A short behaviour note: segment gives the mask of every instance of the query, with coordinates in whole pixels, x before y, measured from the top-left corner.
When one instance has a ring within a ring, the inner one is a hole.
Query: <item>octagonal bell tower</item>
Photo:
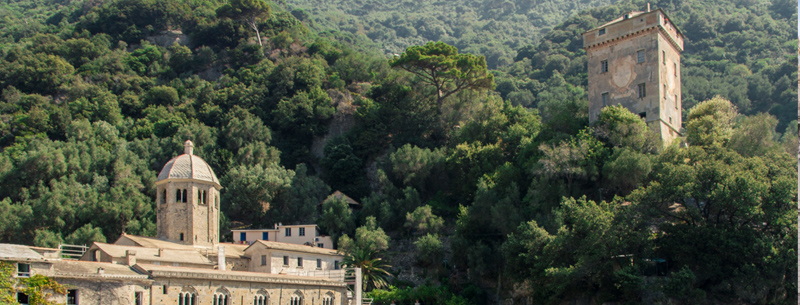
[[[159,174],[156,182],[157,194],[157,234],[158,238],[174,242],[201,247],[211,247],[219,243],[219,219],[220,197],[219,192],[222,188],[216,176],[210,166],[201,158],[193,154],[193,143],[189,139],[184,143],[185,153],[168,161]]]

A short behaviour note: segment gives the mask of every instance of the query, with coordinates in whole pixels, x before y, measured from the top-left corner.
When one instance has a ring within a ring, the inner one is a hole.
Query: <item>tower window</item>
[[[180,241],[184,241],[184,233],[180,233],[179,235],[179,239]]]
[[[297,266],[299,267],[303,267],[303,259],[300,257],[298,257],[297,260]]]
[[[645,50],[643,49],[637,51],[637,63],[644,63],[645,61]]]
[[[289,257],[287,256],[283,256],[283,264],[284,266],[288,266],[289,264]]]
[[[604,27],[602,30],[601,28],[598,32],[598,36],[606,34],[606,30]]]
[[[645,83],[642,83],[638,84],[638,96],[639,98],[643,98],[646,97],[646,87]]]
[[[605,73],[608,72],[608,61],[606,60],[602,60],[601,63],[601,73]]]
[[[186,203],[187,201],[187,190],[185,189],[183,189],[182,200],[183,203]]]
[[[181,195],[181,191],[182,190],[178,189],[176,191],[175,197],[175,201],[176,203],[181,202],[182,202]]]
[[[607,92],[605,92],[601,94],[602,106],[604,107],[608,105],[609,103],[609,93]]]

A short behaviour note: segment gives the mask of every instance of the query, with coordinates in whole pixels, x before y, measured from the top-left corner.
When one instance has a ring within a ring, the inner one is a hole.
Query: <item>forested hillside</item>
[[[287,0],[282,2],[292,14],[326,36],[357,45],[361,49],[373,49],[379,54],[400,54],[409,46],[424,44],[429,41],[442,41],[455,46],[463,52],[484,55],[490,68],[502,67],[511,63],[518,48],[534,43],[569,16],[585,9],[605,6],[615,2],[611,0],[570,0],[564,1],[486,0],[450,1],[426,0],[421,1],[407,0],[400,1],[378,0],[329,0],[321,1],[299,0]]]
[[[565,301],[661,304],[795,304],[797,287],[797,122],[797,67],[794,4],[790,1],[652,2],[667,11],[688,37],[683,57],[684,145],[662,145],[639,117],[619,107],[607,107],[591,126],[587,118],[585,55],[579,33],[645,5],[640,0],[576,12],[533,5],[480,2],[435,14],[491,14],[526,19],[518,24],[496,22],[492,37],[512,37],[538,20],[549,25],[561,16],[574,15],[541,36],[513,44],[446,40],[401,50],[392,58],[359,51],[373,48],[353,34],[352,45],[338,39],[348,35],[311,18],[286,3],[267,3],[260,0],[201,1],[123,0],[71,2],[21,0],[0,5],[0,218],[0,241],[53,247],[61,243],[113,242],[121,233],[155,235],[155,181],[158,171],[192,139],[195,154],[208,161],[221,181],[223,229],[268,227],[275,223],[317,223],[336,240],[349,265],[363,266],[375,303],[490,304],[506,301],[556,305]],[[489,72],[489,60],[469,53],[502,45],[509,65]],[[342,10],[364,7],[365,15],[403,5],[410,11],[416,2],[377,4],[341,5]],[[322,200],[338,189],[362,204],[352,211],[343,200]],[[435,80],[419,70],[432,62],[444,68]],[[407,20],[408,27],[419,32],[423,27]]]

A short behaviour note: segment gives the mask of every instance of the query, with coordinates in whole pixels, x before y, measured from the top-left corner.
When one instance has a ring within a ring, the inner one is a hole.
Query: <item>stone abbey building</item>
[[[340,268],[342,257],[336,250],[321,247],[259,240],[249,244],[219,243],[219,192],[222,187],[210,166],[201,158],[193,154],[193,143],[186,140],[185,153],[174,158],[165,165],[157,178],[157,238],[128,235],[124,234],[113,244],[94,242],[79,260],[63,259],[59,250],[0,243],[0,260],[12,263],[16,268],[15,277],[29,277],[38,273],[50,277],[69,288],[67,295],[53,295],[52,300],[60,304],[75,305],[79,304],[188,305],[278,305],[327,305],[352,303],[344,279],[344,270]],[[20,292],[16,296],[19,303],[26,304],[29,297]]]
[[[681,32],[661,9],[650,11],[649,4],[646,12],[630,12],[619,18],[583,33],[583,46],[587,53],[589,114],[590,122],[597,121],[601,108],[611,105],[621,105],[630,111],[641,116],[660,135],[664,145],[668,145],[678,138],[682,126],[681,105],[680,54],[683,50],[684,39]]]

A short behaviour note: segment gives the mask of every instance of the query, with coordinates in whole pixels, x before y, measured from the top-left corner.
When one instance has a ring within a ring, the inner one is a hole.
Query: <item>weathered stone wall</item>
[[[681,125],[681,105],[680,53],[683,47],[683,38],[660,10],[639,15],[584,33],[584,46],[587,52],[588,76],[588,92],[590,121],[596,120],[603,107],[613,105],[621,105],[636,114],[642,115],[647,123],[660,134],[663,141],[667,144],[679,136]],[[645,97],[639,97],[639,84],[645,84]],[[639,63],[637,54],[640,50],[644,52],[645,60]],[[608,103],[603,105],[603,94],[608,95]],[[607,71],[603,72],[603,61],[607,61]],[[600,34],[600,29],[605,30],[605,34]]]
[[[68,289],[78,289],[78,304],[85,305],[124,305],[135,304],[136,293],[139,292],[142,299],[142,304],[150,304],[150,286],[143,283],[131,283],[124,280],[112,280],[104,279],[100,280],[96,279],[92,280],[54,277],[56,281],[63,285]],[[50,299],[58,304],[66,304],[68,296],[56,294]]]
[[[228,295],[231,304],[252,304],[254,299],[258,295],[268,296],[268,304],[289,304],[292,295],[300,295],[303,299],[303,304],[322,304],[322,298],[329,293],[334,299],[334,304],[347,304],[341,300],[344,295],[344,287],[338,288],[297,284],[283,284],[242,282],[208,279],[169,279],[167,280],[156,280],[153,286],[153,305],[177,305],[181,292],[194,292],[197,299],[197,304],[212,304],[214,295],[219,293]],[[166,293],[163,292],[166,286]]]

